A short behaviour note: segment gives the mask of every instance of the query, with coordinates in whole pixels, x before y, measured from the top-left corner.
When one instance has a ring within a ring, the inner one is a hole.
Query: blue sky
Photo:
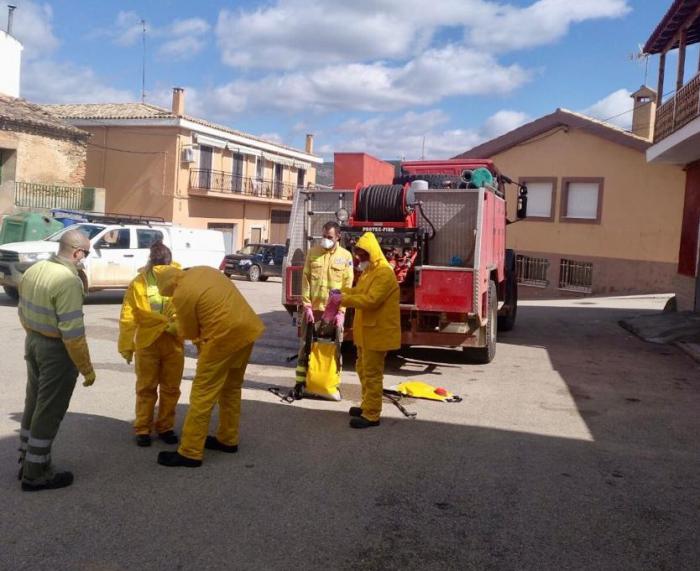
[[[186,112],[301,148],[307,131],[316,135],[317,150],[329,159],[334,151],[363,150],[387,159],[420,158],[425,140],[425,157],[445,158],[560,107],[585,112],[628,128],[632,103],[628,95],[644,81],[644,65],[629,58],[647,38],[670,5],[672,0],[430,0],[271,0],[267,2],[175,1],[18,0],[15,33],[24,43],[22,96],[34,101],[55,103],[138,101],[141,93],[141,18],[147,20],[146,101],[169,107],[171,87],[186,88]],[[650,58],[648,85],[656,86],[657,60]],[[688,55],[688,73],[697,69],[697,49]]]

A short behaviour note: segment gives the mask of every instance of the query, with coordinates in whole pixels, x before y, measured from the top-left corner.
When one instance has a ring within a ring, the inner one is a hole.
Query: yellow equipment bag
[[[420,381],[407,381],[391,387],[388,390],[395,393],[410,397],[441,401],[444,402],[459,402],[463,399],[441,387],[436,387]]]
[[[312,342],[311,349],[309,355],[306,382],[306,386],[304,391],[305,395],[316,397],[329,400],[340,401],[341,397],[339,390],[340,380],[340,373],[336,357],[336,344],[325,342]]]

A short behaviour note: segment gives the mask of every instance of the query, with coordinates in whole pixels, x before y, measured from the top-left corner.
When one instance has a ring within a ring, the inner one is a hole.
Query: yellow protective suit
[[[219,423],[216,438],[225,445],[238,445],[242,385],[247,364],[255,341],[264,332],[264,325],[230,279],[217,270],[207,267],[195,267],[184,271],[167,266],[153,268],[160,292],[166,296],[171,296],[176,312],[179,329],[186,339],[197,340],[200,349],[196,372],[191,391],[190,405],[183,429],[178,453],[188,458],[199,460],[203,457],[204,446],[214,405],[219,403]]]
[[[158,415],[155,425],[156,432],[161,433],[173,430],[175,419],[175,413],[180,394],[180,387],[184,366],[184,354],[183,339],[177,335],[175,323],[175,312],[173,304],[165,297],[159,300],[158,307],[152,307],[151,301],[158,292],[149,291],[149,273],[144,269],[129,285],[121,310],[118,349],[122,355],[135,354],[136,386],[136,396],[134,430],[137,435],[152,433],[154,410],[159,397]],[[180,268],[176,263],[171,267]]]
[[[401,342],[399,287],[395,277],[394,271],[384,257],[379,244],[373,233],[367,231],[358,241],[356,246],[369,253],[371,265],[361,274],[355,287],[342,289],[342,306],[355,308],[355,315],[353,325],[353,338],[358,350],[356,368],[362,387],[362,416],[371,421],[379,420],[382,404],[383,376],[386,352],[400,348]]]

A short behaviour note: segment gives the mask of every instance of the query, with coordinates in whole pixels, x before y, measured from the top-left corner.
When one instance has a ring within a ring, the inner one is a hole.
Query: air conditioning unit
[[[195,152],[193,147],[187,146],[182,149],[182,162],[187,163],[191,163],[195,162]]]

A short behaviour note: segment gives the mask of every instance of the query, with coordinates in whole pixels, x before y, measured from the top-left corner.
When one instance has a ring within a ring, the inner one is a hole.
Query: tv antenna
[[[422,145],[421,160],[425,160],[425,141],[426,139],[425,134],[422,139]]]
[[[146,21],[143,19],[141,19],[142,31],[142,82],[141,99],[142,103],[145,103],[146,91],[145,93],[146,73]]]
[[[648,77],[648,63],[650,55],[644,52],[642,44],[638,44],[638,48],[637,52],[629,54],[628,59],[632,61],[639,62],[643,61],[644,67],[644,80],[643,84],[646,85]]]

